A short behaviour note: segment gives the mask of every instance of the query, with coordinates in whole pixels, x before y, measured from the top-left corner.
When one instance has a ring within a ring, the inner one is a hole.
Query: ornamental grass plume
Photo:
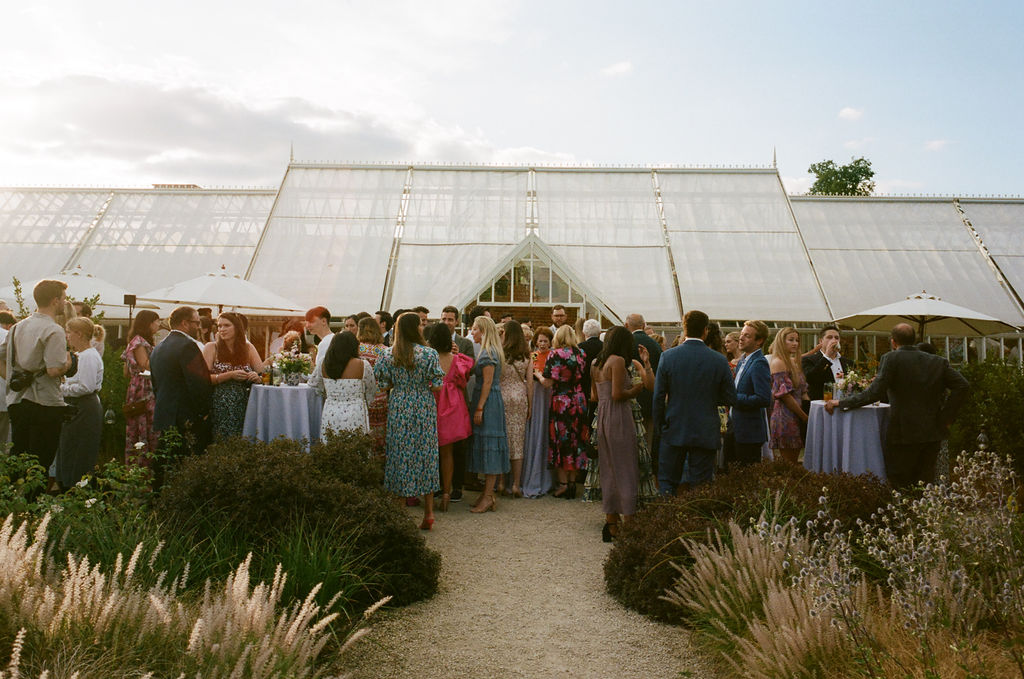
[[[136,571],[144,562],[141,544],[126,561],[119,557],[111,570],[69,554],[66,567],[58,570],[46,557],[48,514],[29,538],[26,521],[16,528],[10,515],[0,529],[0,636],[15,639],[11,661],[0,679],[17,678],[30,671],[47,675],[44,666],[51,665],[55,654],[75,658],[79,677],[141,677],[150,671],[161,676],[185,676],[212,679],[243,677],[261,679],[323,677],[327,671],[316,664],[333,633],[331,625],[338,615],[315,602],[316,589],[303,600],[281,611],[279,605],[287,577],[279,568],[272,582],[251,586],[249,570],[252,556],[244,560],[222,586],[207,582],[201,601],[189,601],[178,596],[179,581],[165,582],[161,576],[151,588],[138,585]],[[60,676],[73,676],[70,669]]]

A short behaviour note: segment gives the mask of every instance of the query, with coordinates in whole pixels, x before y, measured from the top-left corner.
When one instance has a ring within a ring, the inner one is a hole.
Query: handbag
[[[150,399],[141,400],[125,403],[122,408],[122,412],[125,418],[135,418],[147,413]]]
[[[16,351],[14,337],[16,329],[16,324],[10,331],[9,345],[11,352],[11,358],[12,372],[8,384],[9,389],[16,393],[26,390],[34,381],[36,377],[45,370],[36,372],[23,370],[13,367],[16,363]]]

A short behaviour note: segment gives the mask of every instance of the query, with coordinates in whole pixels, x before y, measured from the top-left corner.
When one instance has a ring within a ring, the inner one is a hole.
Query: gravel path
[[[369,635],[348,653],[354,657],[353,679],[380,679],[415,676],[434,677],[570,677],[627,679],[640,678],[713,677],[709,664],[697,656],[684,629],[653,622],[619,605],[604,592],[602,564],[611,546],[600,541],[603,518],[599,505],[550,498],[501,500],[496,512],[476,516],[468,511],[477,494],[468,492],[466,502],[453,504],[447,514],[437,513],[437,523],[426,537],[428,545],[443,555],[439,593],[431,599],[399,610],[379,613]],[[408,510],[419,523],[420,508]]]

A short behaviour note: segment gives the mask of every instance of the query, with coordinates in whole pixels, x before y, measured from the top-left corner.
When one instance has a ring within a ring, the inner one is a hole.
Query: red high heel
[[[435,521],[434,516],[425,517],[424,518],[419,527],[421,530],[430,531]]]

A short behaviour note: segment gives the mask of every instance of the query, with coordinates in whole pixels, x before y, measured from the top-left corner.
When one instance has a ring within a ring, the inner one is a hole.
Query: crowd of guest
[[[565,308],[554,305],[550,326],[505,316],[496,323],[480,306],[468,317],[469,336],[458,334],[459,310],[448,305],[433,324],[426,307],[349,315],[335,334],[329,309],[319,305],[302,318],[285,321],[273,348],[314,353],[308,386],[323,395],[320,436],[346,431],[369,433],[385,462],[385,486],[399,501],[422,507],[421,529],[430,530],[435,524],[435,506],[444,513],[461,500],[468,481],[480,485],[471,513],[496,512],[499,498],[577,498],[601,504],[605,519],[602,538],[609,542],[645,502],[711,481],[716,469],[776,456],[796,465],[805,440],[810,398],[822,399],[825,384],[840,379],[849,369],[836,326],[825,327],[812,350],[801,354],[800,333],[790,326],[777,331],[770,343],[767,323],[753,319],[725,337],[703,312],[692,310],[683,318],[683,332],[669,348],[638,313],[627,316],[624,325],[604,329],[592,318],[570,326]],[[229,311],[212,318],[204,341],[204,314],[186,305],[171,312],[165,337],[160,338],[161,318],[145,309],[134,318],[122,357],[127,384],[125,461],[148,466],[163,431],[176,427],[192,454],[202,452],[210,441],[241,435],[251,386],[259,381],[267,363],[248,339],[246,317]],[[0,363],[6,378],[3,425],[10,419],[14,452],[32,452],[51,473],[56,487],[70,487],[96,464],[102,430],[103,333],[83,312],[67,303],[64,282],[42,280],[32,292],[39,311],[15,325],[12,315],[0,310]],[[944,385],[960,397],[966,387],[943,371]]]

